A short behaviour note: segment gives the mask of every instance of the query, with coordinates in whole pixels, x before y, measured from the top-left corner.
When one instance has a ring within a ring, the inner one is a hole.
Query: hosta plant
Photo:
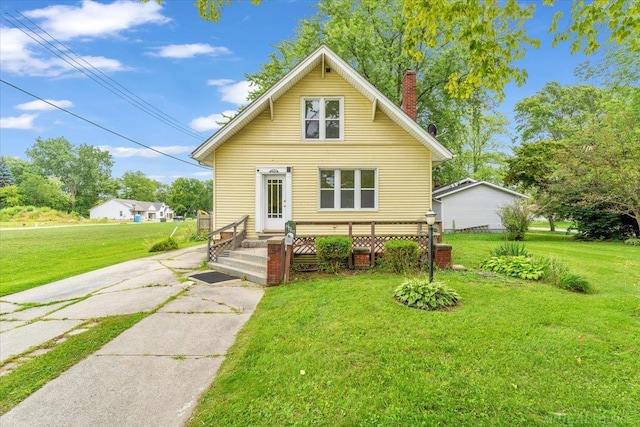
[[[426,310],[437,310],[457,305],[460,298],[455,290],[448,288],[444,284],[436,282],[429,283],[427,276],[406,278],[401,285],[396,288],[393,295],[396,300],[410,307]]]
[[[493,256],[482,262],[481,267],[486,270],[497,273],[505,274],[509,276],[529,280],[540,280],[544,274],[545,263],[526,256]]]

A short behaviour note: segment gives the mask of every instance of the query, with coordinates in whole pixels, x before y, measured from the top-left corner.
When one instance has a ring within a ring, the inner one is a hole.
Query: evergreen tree
[[[0,157],[0,188],[7,186],[15,185],[15,181],[12,173],[9,167],[5,161],[4,157]]]

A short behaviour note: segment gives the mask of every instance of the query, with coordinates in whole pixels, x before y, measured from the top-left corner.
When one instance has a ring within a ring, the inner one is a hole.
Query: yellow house
[[[191,154],[192,158],[213,168],[213,228],[220,228],[248,214],[247,237],[283,232],[287,221],[305,222],[376,221],[416,221],[431,209],[432,181],[431,173],[433,166],[452,158],[452,154],[407,114],[412,109],[415,118],[415,73],[405,89],[402,109],[398,107],[329,48],[322,45],[293,69],[288,74],[208,139]]]

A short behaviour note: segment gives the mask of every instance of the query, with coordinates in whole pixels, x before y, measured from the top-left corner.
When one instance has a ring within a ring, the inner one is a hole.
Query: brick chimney
[[[402,82],[402,94],[401,107],[404,112],[415,121],[417,120],[417,90],[416,73],[412,70],[407,70],[404,75]]]

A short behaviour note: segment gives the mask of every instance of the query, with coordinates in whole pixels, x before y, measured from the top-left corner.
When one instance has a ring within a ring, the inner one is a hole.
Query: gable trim
[[[274,102],[319,65],[322,65],[323,76],[326,67],[330,67],[364,96],[378,107],[394,122],[431,151],[433,166],[453,158],[453,154],[434,137],[421,127],[368,81],[361,76],[347,63],[325,45],[321,45],[318,49],[298,64],[279,81],[249,105],[192,152],[190,156],[201,163],[216,149],[259,115],[267,106],[272,107]],[[375,109],[372,115],[375,119]]]

